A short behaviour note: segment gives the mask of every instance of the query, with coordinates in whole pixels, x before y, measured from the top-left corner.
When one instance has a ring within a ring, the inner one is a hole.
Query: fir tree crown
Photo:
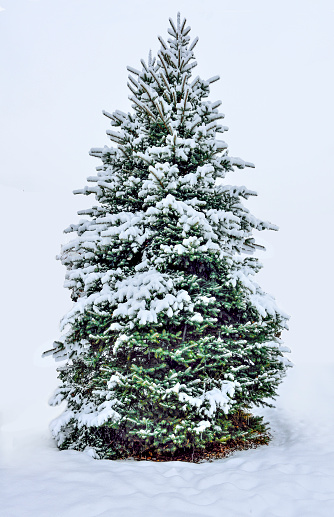
[[[252,277],[261,267],[253,252],[261,247],[255,243],[252,230],[277,229],[274,224],[255,218],[242,202],[257,194],[243,186],[232,186],[225,183],[225,175],[236,168],[253,167],[252,163],[228,156],[227,144],[216,136],[228,130],[222,123],[224,116],[219,110],[222,101],[209,101],[210,84],[218,80],[218,76],[205,80],[192,74],[196,65],[194,49],[199,39],[190,40],[190,29],[178,13],[176,25],[171,19],[167,43],[159,36],[161,47],[156,58],[149,54],[147,63],[142,60],[140,70],[128,66],[132,112],[104,112],[113,127],[106,132],[114,145],[91,149],[90,154],[101,159],[96,175],[88,178],[91,186],[75,191],[76,194],[95,194],[96,206],[78,213],[85,217],[65,230],[77,236],[63,247],[59,258],[67,269],[65,286],[70,289],[74,305],[62,322],[64,333],[52,351],[56,359],[69,361],[60,370],[61,387],[57,390],[52,403],[67,400],[66,412],[52,425],[59,446],[81,449],[88,445],[94,447],[100,457],[120,457],[135,439],[144,446],[175,448],[202,444],[217,437],[230,435],[233,426],[229,416],[253,403],[264,404],[266,397],[273,396],[287,366],[279,334],[286,326],[287,316],[277,307],[274,299],[262,291]]]

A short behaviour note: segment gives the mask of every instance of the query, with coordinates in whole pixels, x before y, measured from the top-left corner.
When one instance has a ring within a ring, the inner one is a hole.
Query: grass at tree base
[[[268,445],[270,440],[269,434],[246,440],[241,438],[231,439],[223,443],[219,442],[209,442],[204,448],[196,449],[177,449],[174,453],[162,454],[164,453],[155,454],[154,451],[149,451],[139,456],[131,456],[131,458],[140,461],[154,461],[158,462],[177,461],[197,463],[205,461],[212,461],[216,459],[224,458],[236,451],[251,449],[253,449],[263,445]]]
[[[267,425],[261,417],[256,417],[238,410],[238,412],[232,416],[232,421],[234,425],[234,436],[224,441],[220,440],[208,442],[203,447],[193,448],[189,447],[185,448],[179,448],[173,451],[168,450],[164,451],[151,448],[144,450],[135,450],[119,459],[132,459],[140,461],[153,461],[157,462],[178,461],[196,463],[224,458],[237,451],[252,449],[269,444],[271,437]]]

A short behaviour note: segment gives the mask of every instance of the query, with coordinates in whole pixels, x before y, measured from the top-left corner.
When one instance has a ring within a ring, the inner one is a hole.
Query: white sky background
[[[110,144],[105,134],[109,122],[100,111],[129,110],[126,65],[140,67],[140,58],[146,58],[150,47],[155,54],[159,47],[157,34],[167,38],[168,17],[176,18],[178,9],[192,27],[191,36],[201,38],[195,50],[199,66],[195,72],[205,78],[219,74],[222,80],[212,86],[211,100],[221,99],[226,124],[231,128],[225,137],[232,155],[254,162],[257,168],[227,176],[227,183],[245,184],[260,195],[247,205],[255,214],[281,226],[279,231],[260,234],[268,250],[261,258],[265,267],[257,278],[264,289],[274,295],[282,308],[291,315],[290,330],[283,339],[293,349],[293,361],[321,362],[334,360],[333,334],[331,328],[333,317],[333,125],[334,117],[333,98],[334,2],[327,0],[276,1],[178,0],[161,1],[153,0],[0,0],[0,200],[2,227],[1,281],[2,287],[1,305],[3,349],[2,393],[14,387],[14,380],[19,375],[22,393],[28,385],[43,401],[56,383],[53,362],[39,360],[40,352],[57,336],[59,319],[70,308],[69,293],[62,287],[65,270],[54,258],[65,239],[61,231],[76,219],[76,210],[89,206],[91,198],[72,196],[72,190],[86,185],[86,176],[93,174],[98,161],[87,154],[91,147]],[[7,410],[14,416],[18,407]]]

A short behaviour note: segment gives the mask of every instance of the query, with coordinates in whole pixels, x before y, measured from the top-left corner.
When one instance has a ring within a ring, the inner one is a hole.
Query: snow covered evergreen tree
[[[67,408],[50,426],[59,447],[80,450],[91,447],[99,458],[122,458],[150,450],[156,453],[204,447],[210,442],[240,437],[246,440],[257,435],[261,419],[250,417],[248,427],[238,425],[238,415],[247,413],[252,405],[265,405],[274,395],[288,365],[279,336],[286,325],[287,316],[278,309],[273,298],[263,292],[252,277],[262,267],[252,254],[258,247],[252,235],[253,230],[278,229],[273,224],[255,218],[241,202],[256,194],[246,188],[227,185],[224,179],[229,171],[254,165],[228,155],[226,143],[216,137],[228,129],[220,123],[225,116],[218,111],[221,101],[209,102],[210,84],[218,80],[218,75],[207,80],[191,76],[196,64],[193,51],[198,39],[190,40],[190,29],[178,14],[176,25],[171,19],[168,42],[159,37],[161,47],[156,58],[149,57],[140,70],[128,67],[133,112],[103,113],[110,119],[113,129],[106,131],[114,146],[92,149],[90,154],[102,160],[96,176],[87,178],[92,185],[74,193],[95,196],[97,205],[78,213],[86,217],[64,231],[75,233],[75,238],[62,247],[60,258],[67,269],[65,285],[71,292],[74,305],[62,322],[64,334],[49,353],[66,362],[59,370],[60,385],[51,401],[52,406],[66,400]]]

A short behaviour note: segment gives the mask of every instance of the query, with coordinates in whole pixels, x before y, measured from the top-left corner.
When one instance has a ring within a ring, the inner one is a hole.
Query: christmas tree
[[[245,187],[230,186],[224,181],[226,174],[235,168],[254,167],[251,163],[229,156],[226,143],[216,136],[228,129],[221,123],[224,115],[218,111],[221,101],[209,102],[210,84],[218,80],[218,76],[205,80],[192,74],[196,64],[193,51],[199,39],[190,40],[190,29],[178,14],[176,25],[171,19],[168,42],[159,37],[161,47],[155,59],[150,53],[147,62],[141,61],[141,70],[128,67],[133,112],[104,112],[113,129],[106,131],[114,145],[92,149],[90,154],[101,159],[96,176],[87,178],[91,185],[74,193],[95,196],[96,205],[78,213],[85,217],[65,230],[76,236],[62,248],[60,259],[67,269],[65,286],[70,290],[74,305],[62,322],[63,334],[49,353],[66,363],[58,369],[61,383],[51,401],[52,406],[67,401],[66,410],[50,425],[59,449],[89,449],[99,458],[122,458],[146,454],[156,456],[205,449],[208,445],[238,439],[246,443],[264,432],[262,419],[248,414],[252,405],[268,405],[289,365],[279,336],[286,327],[287,316],[278,309],[273,298],[262,291],[253,278],[261,266],[254,254],[258,248],[252,230],[277,230],[276,226],[254,217],[241,201],[257,194]]]

